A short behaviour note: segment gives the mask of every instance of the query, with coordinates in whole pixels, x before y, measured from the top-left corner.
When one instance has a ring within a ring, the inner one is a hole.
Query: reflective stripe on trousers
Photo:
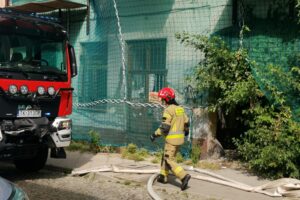
[[[161,168],[160,174],[165,175],[163,176],[168,176],[169,172],[170,171],[162,170]]]

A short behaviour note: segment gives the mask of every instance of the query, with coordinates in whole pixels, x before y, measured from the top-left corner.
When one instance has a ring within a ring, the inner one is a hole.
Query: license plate
[[[17,116],[18,117],[41,117],[41,110],[19,110]]]

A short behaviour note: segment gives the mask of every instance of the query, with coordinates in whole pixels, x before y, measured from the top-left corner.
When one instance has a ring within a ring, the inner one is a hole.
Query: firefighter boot
[[[161,174],[160,174],[157,179],[157,183],[158,182],[165,184],[167,183],[167,177]]]
[[[188,185],[188,183],[191,177],[192,176],[188,174],[181,180],[182,182],[181,189],[182,191],[186,189]]]

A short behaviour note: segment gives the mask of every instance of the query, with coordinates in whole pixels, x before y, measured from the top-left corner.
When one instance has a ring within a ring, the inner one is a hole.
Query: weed
[[[67,150],[72,151],[89,152],[96,153],[100,152],[113,153],[117,151],[117,148],[112,146],[105,146],[101,145],[101,143],[100,134],[94,130],[92,130],[88,132],[89,137],[88,141],[72,141],[69,147],[67,147]]]
[[[138,147],[134,144],[129,144],[124,150],[123,148],[122,154],[122,158],[126,158],[130,160],[138,161],[142,161],[149,156],[149,152],[145,149],[144,148],[138,149]]]
[[[193,145],[192,147],[191,156],[191,160],[194,165],[196,165],[199,161],[201,153],[201,151],[200,146],[196,145]]]
[[[155,163],[160,163],[163,155],[163,150],[159,150],[159,151],[154,153],[154,159],[151,160],[151,162],[157,164]]]
[[[95,153],[98,153],[100,151],[99,146],[99,144],[101,144],[100,136],[99,133],[94,130],[90,130],[92,131],[89,131],[90,141],[90,150]]]
[[[94,173],[88,173],[88,174],[84,176],[84,178],[90,181],[91,181],[95,180],[96,176],[96,174]]]
[[[187,159],[189,160],[185,160],[184,163],[186,165],[194,166],[194,165],[191,159]]]
[[[71,141],[71,143],[66,149],[70,151],[77,151],[84,152],[88,152],[90,149],[89,143],[88,143],[84,141]]]
[[[117,147],[111,146],[99,146],[99,151],[105,153],[116,153],[117,151]]]
[[[186,198],[188,198],[189,197],[187,192],[183,192],[182,195]]]
[[[130,185],[131,183],[131,181],[127,180],[124,182],[124,185]]]
[[[127,147],[128,154],[129,153],[133,154],[136,153],[137,149],[137,146],[134,144],[130,143]]]
[[[204,161],[201,161],[195,166],[203,169],[217,170],[221,169],[221,165],[217,163],[203,160]]]
[[[157,163],[161,162],[161,161],[163,154],[163,150],[161,150],[157,152],[154,154],[154,159],[151,160],[152,163]],[[179,151],[176,155],[175,159],[177,163],[183,163],[184,161],[184,159],[181,153]]]
[[[181,163],[185,160],[184,159],[181,153],[179,151],[176,155],[176,161],[177,163]]]

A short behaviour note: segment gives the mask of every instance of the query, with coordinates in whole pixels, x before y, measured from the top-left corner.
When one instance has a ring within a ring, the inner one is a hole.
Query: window
[[[51,74],[51,79],[57,81],[67,81],[67,73],[65,53],[65,41],[61,40],[57,40],[45,39],[38,37],[31,37],[26,35],[16,34],[0,34],[0,70],[6,70],[22,72],[27,73],[27,76],[18,77],[18,79],[29,79],[34,80],[49,81],[50,79],[45,79],[45,74]],[[10,78],[14,78],[13,76]]]
[[[127,41],[128,53],[128,70],[129,74],[128,79],[128,98],[132,100],[141,101],[141,102],[148,101],[149,96],[149,92],[157,91],[165,86],[167,69],[166,71],[166,39],[157,39],[155,40],[139,40]]]
[[[82,66],[80,67],[81,73],[80,80],[79,97],[78,101],[83,103],[97,100],[107,98],[107,42],[87,42],[82,44],[81,64]]]
[[[62,44],[56,43],[45,43],[41,45],[41,61],[47,63],[49,67],[53,68],[66,72],[66,66],[64,56],[65,55],[60,52],[64,49],[64,46]]]

